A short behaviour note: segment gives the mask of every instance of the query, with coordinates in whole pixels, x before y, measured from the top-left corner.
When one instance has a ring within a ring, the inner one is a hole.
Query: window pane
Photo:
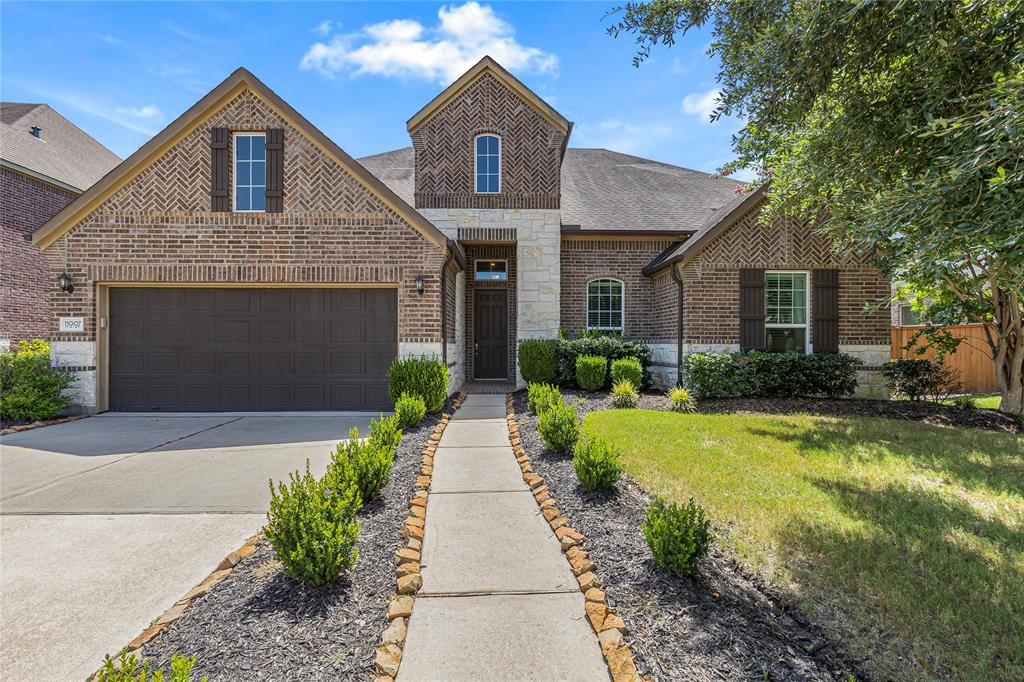
[[[489,176],[488,191],[491,192],[495,192],[495,193],[499,191],[499,180],[497,175]]]
[[[250,157],[250,137],[246,136],[235,136],[236,149],[236,157],[240,160],[248,160]]]
[[[250,185],[250,164],[247,162],[238,162],[236,165],[236,170],[235,183],[236,187],[240,185]]]
[[[802,328],[770,328],[766,330],[766,348],[767,352],[805,352],[805,336],[806,330]]]
[[[245,187],[236,188],[236,210],[246,211],[250,210],[249,189]]]
[[[251,177],[251,185],[265,186],[265,162],[254,162],[250,165],[252,166]]]
[[[251,210],[260,211],[265,210],[265,191],[263,187],[254,187],[251,191]]]
[[[920,325],[920,320],[918,314],[913,309],[911,305],[904,304],[900,306],[901,325]]]
[[[251,140],[251,159],[256,160],[265,160],[265,138],[262,136],[254,136],[250,138]]]
[[[476,143],[476,150],[478,155],[486,153],[487,147],[487,138],[482,136],[477,138]]]

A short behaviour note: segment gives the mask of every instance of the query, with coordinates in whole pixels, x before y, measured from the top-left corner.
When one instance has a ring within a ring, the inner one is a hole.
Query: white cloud
[[[661,143],[672,136],[673,130],[671,126],[657,122],[635,122],[625,121],[615,118],[608,118],[594,125],[580,124],[574,131],[574,139],[580,146],[604,148],[623,153],[637,155],[657,152]]]
[[[555,73],[558,66],[558,57],[538,48],[525,46],[516,41],[514,27],[498,17],[490,6],[471,1],[459,6],[442,6],[438,12],[438,25],[428,29],[416,20],[396,19],[367,26],[355,34],[333,36],[330,41],[314,43],[302,58],[299,68],[318,71],[331,77],[344,69],[356,74],[369,74],[390,77],[427,79],[446,84],[452,82],[485,55],[489,55],[510,70]]]
[[[147,105],[140,107],[115,107],[115,113],[142,119],[162,119],[163,115],[160,109],[154,105]]]
[[[322,36],[326,36],[330,34],[334,25],[333,21],[328,19],[324,19],[313,29],[313,33],[314,32]]]
[[[718,104],[720,93],[720,89],[714,88],[704,93],[692,93],[685,96],[682,102],[682,111],[687,114],[698,116],[706,123],[710,123],[710,118]]]
[[[99,37],[104,42],[111,45],[122,45],[125,43],[123,41],[110,34],[105,34]]]

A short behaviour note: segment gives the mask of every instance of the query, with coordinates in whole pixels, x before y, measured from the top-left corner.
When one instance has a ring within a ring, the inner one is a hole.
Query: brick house
[[[412,147],[354,160],[251,74],[241,68],[33,235],[50,263],[54,308],[51,326],[55,361],[79,371],[77,404],[84,410],[387,409],[386,369],[394,357],[431,354],[447,362],[453,392],[467,379],[517,382],[516,341],[596,329],[623,333],[654,348],[659,386],[676,382],[678,352],[747,347],[852,352],[874,365],[888,353],[888,310],[863,311],[863,302],[887,296],[889,284],[860,257],[837,254],[796,220],[767,230],[758,221],[760,194],[737,195],[738,182],[601,149],[567,149],[572,124],[491,59],[486,57],[408,120]],[[81,331],[60,332],[60,319],[74,327],[81,320]],[[60,274],[66,274],[74,291],[58,288]]]
[[[118,157],[47,105],[0,102],[0,245],[0,349],[6,349],[21,339],[48,338],[51,323],[48,297],[50,272],[45,259],[36,246],[29,242],[30,234],[120,162]]]

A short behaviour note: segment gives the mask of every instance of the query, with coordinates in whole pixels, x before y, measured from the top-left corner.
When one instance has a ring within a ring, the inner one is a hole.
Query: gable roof
[[[119,157],[46,104],[2,102],[0,106],[0,165],[79,194],[91,186],[120,162]],[[42,130],[39,138],[32,135],[31,131],[36,125]]]
[[[752,192],[739,195],[714,212],[689,239],[662,252],[643,269],[643,274],[650,275],[671,265],[688,262],[720,234],[729,228],[759,202],[767,191],[768,183],[765,183]]]
[[[484,57],[409,119],[407,123],[408,132],[412,134],[441,110],[445,104],[460,94],[484,74],[489,74],[517,93],[568,138],[573,124],[488,55]]]
[[[376,177],[362,166],[246,69],[239,68],[169,125],[33,233],[32,239],[34,243],[45,249],[92,211],[104,200],[125,185],[165,151],[188,134],[243,89],[248,89],[262,99],[286,121],[308,137],[318,147],[403,218],[415,229],[442,248],[451,248],[445,235]]]

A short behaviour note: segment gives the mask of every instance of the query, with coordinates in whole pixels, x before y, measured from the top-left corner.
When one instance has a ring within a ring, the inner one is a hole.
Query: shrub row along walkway
[[[586,619],[582,593],[517,466],[507,432],[504,395],[470,395],[445,430],[436,452],[426,520],[422,565],[423,588],[417,594],[398,678],[399,682],[422,680],[608,680],[608,672],[597,641]]]

